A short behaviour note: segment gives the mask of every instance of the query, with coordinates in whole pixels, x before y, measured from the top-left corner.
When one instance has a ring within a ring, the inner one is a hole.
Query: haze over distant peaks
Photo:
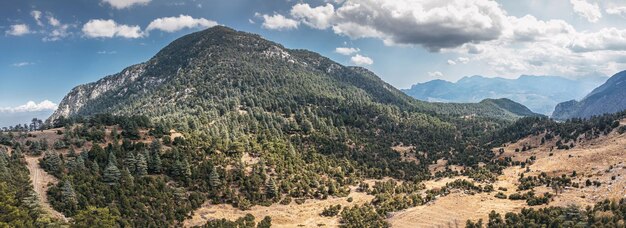
[[[533,111],[541,114],[550,115],[558,103],[563,101],[582,98],[590,91],[605,81],[609,77],[598,75],[591,75],[577,79],[570,79],[558,76],[541,76],[523,75],[516,79],[507,79],[498,77],[490,78],[476,75],[463,78],[456,82],[451,82],[438,79],[414,85],[409,89],[404,89],[403,92],[417,99],[434,102],[478,102],[484,99],[491,98],[507,98],[525,105]]]
[[[557,105],[553,114],[552,117],[556,119],[583,118],[588,118],[592,116],[600,115],[608,113],[613,113],[622,111],[626,109],[626,71],[622,71],[609,78],[605,83],[592,91],[581,100],[580,101],[572,100],[561,103]]]

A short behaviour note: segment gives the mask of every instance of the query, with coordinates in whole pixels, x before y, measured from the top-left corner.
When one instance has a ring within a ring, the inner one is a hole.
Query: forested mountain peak
[[[478,104],[467,104],[461,109],[447,105],[426,103],[414,100],[383,81],[371,71],[360,67],[346,67],[316,53],[305,50],[291,50],[271,41],[265,40],[258,35],[234,30],[223,26],[217,26],[184,36],[169,44],[148,61],[126,68],[120,73],[108,76],[96,82],[76,87],[64,98],[50,120],[54,121],[60,117],[87,116],[99,113],[130,114],[143,114],[154,117],[172,116],[174,110],[179,113],[200,112],[216,107],[220,103],[230,107],[224,109],[249,108],[265,103],[263,108],[276,110],[278,106],[292,103],[292,108],[304,104],[316,103],[324,100],[349,101],[358,104],[372,103],[388,104],[402,109],[462,115],[469,114],[496,116],[506,116],[505,111]],[[250,100],[263,99],[268,102],[255,102]],[[276,102],[286,98],[289,102]]]

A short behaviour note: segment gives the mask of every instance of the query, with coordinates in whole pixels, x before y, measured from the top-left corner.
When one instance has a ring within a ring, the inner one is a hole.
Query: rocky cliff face
[[[91,100],[93,100],[105,93],[125,86],[139,78],[145,71],[146,64],[139,64],[128,67],[118,74],[111,75],[101,79],[96,82],[80,85],[72,89],[63,99],[60,103],[56,111],[50,116],[49,120],[53,121],[61,117],[68,117],[74,115],[87,103]]]

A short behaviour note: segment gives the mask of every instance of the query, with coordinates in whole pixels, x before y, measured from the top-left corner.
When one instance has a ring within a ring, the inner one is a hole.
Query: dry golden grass
[[[348,197],[339,197],[334,197],[324,200],[308,200],[304,203],[299,205],[294,202],[288,205],[275,204],[268,207],[260,206],[254,206],[249,210],[243,211],[226,204],[213,205],[206,203],[200,208],[194,211],[192,218],[185,220],[183,224],[184,227],[200,226],[211,220],[223,218],[233,220],[244,216],[249,213],[255,216],[257,223],[266,216],[271,216],[272,220],[272,227],[317,227],[322,224],[327,227],[337,227],[339,223],[338,217],[324,217],[319,215],[324,208],[339,204],[343,207],[370,202],[374,197],[360,192],[356,192],[354,187]],[[349,196],[353,198],[352,202],[347,201]]]

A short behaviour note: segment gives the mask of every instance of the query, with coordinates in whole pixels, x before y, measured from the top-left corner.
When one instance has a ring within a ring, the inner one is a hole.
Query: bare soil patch
[[[324,200],[320,200],[308,199],[304,204],[299,205],[294,202],[288,205],[275,204],[268,207],[260,206],[254,206],[249,210],[243,211],[230,205],[223,204],[215,205],[206,203],[200,208],[194,211],[192,218],[185,220],[182,226],[188,227],[204,225],[207,221],[224,218],[230,220],[235,220],[249,213],[255,216],[257,222],[261,221],[265,216],[271,216],[272,220],[272,227],[317,227],[322,224],[326,227],[336,227],[340,224],[338,217],[324,217],[320,215],[324,208],[339,204],[343,207],[366,203],[371,201],[374,197],[364,193],[356,192],[354,187],[348,197],[340,197],[335,197]],[[347,201],[349,196],[353,198],[352,202]]]
[[[49,203],[47,197],[47,191],[49,183],[55,184],[59,182],[55,177],[49,174],[39,167],[39,159],[43,156],[36,157],[26,156],[27,167],[29,171],[34,190],[37,194],[42,208],[45,211],[53,217],[67,222],[67,218],[61,213],[53,209]]]

